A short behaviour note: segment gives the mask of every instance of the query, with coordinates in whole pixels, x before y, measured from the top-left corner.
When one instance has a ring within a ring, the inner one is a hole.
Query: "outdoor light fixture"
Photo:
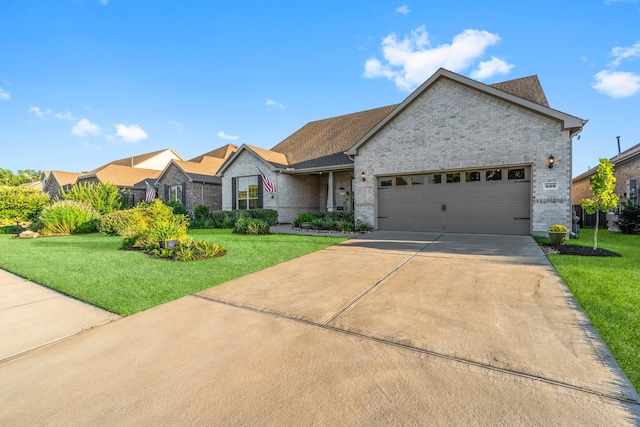
[[[366,175],[364,171],[363,171],[361,175],[362,181],[366,181]]]
[[[548,158],[548,165],[549,169],[550,169],[554,167],[555,159],[552,154]]]

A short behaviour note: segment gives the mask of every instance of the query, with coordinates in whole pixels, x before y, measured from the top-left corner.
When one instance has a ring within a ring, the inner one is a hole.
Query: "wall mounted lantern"
[[[362,181],[366,181],[366,175],[364,171],[363,171],[361,175]]]
[[[552,169],[554,167],[555,159],[552,154],[548,158],[548,165],[549,169]]]

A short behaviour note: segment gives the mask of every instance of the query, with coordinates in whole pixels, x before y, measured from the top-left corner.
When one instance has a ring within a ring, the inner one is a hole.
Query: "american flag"
[[[154,188],[146,181],[145,182],[146,186],[145,201],[149,202],[153,202],[156,197],[156,192]]]
[[[257,168],[260,174],[262,181],[264,190],[269,193],[275,193],[276,191],[276,187],[274,183],[258,168]]]

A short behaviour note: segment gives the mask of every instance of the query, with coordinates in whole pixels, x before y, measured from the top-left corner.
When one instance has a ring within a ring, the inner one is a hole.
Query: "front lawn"
[[[123,239],[96,234],[30,239],[13,239],[8,235],[0,235],[0,268],[115,313],[126,316],[265,268],[318,250],[345,240],[337,237],[274,234],[257,236],[232,234],[230,230],[193,230],[188,233],[193,238],[219,243],[228,251],[225,256],[204,260],[185,262],[175,262],[152,258],[143,252],[119,250]]]
[[[623,369],[636,390],[640,390],[640,236],[614,233],[601,229],[598,233],[598,247],[619,253],[622,257],[596,257],[557,255],[547,255],[550,261],[566,283],[576,299]],[[580,239],[571,239],[566,244],[593,246],[593,229],[582,229]]]

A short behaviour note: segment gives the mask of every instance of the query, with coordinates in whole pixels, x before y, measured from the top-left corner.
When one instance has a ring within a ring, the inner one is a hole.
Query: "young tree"
[[[595,174],[591,179],[591,184],[590,188],[593,195],[592,199],[584,199],[580,201],[580,205],[589,214],[593,214],[599,212],[606,212],[617,207],[619,198],[614,192],[616,179],[614,175],[614,164],[609,160],[605,158],[599,158],[599,165]],[[599,224],[599,214],[596,217],[596,225],[594,233],[594,250],[597,249],[597,236]]]

